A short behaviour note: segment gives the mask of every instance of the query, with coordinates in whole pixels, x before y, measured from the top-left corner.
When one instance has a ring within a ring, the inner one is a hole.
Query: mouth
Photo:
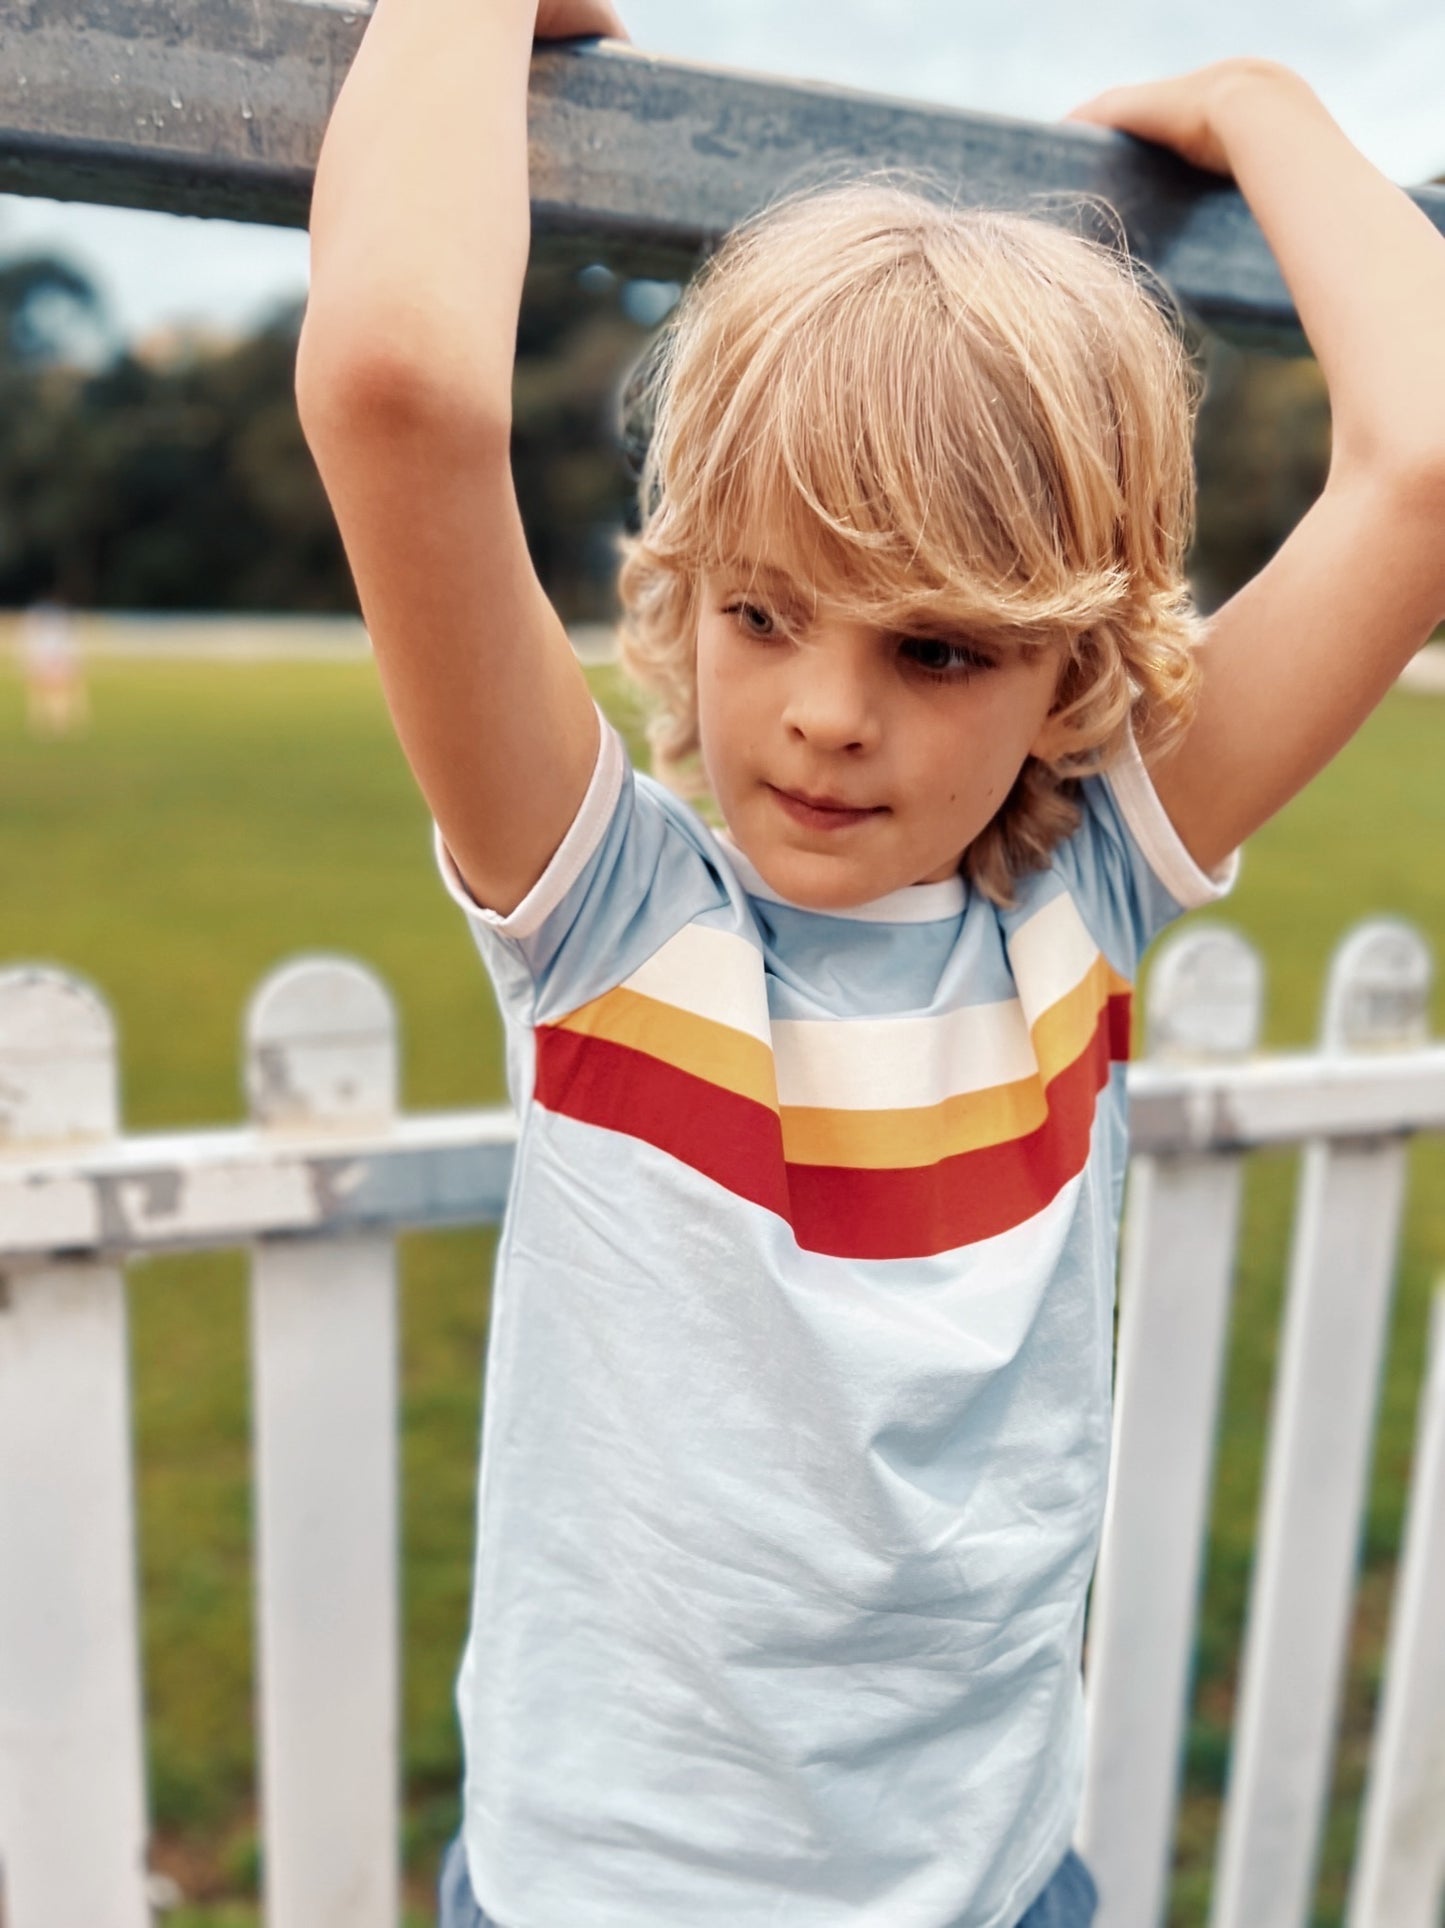
[[[886,806],[858,807],[840,799],[788,792],[769,784],[769,789],[783,810],[795,821],[809,828],[827,830],[839,830],[886,813]]]

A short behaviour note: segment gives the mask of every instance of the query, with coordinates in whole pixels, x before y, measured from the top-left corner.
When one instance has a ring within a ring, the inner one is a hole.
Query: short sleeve
[[[635,775],[618,731],[599,710],[601,729],[597,762],[578,812],[549,864],[523,900],[507,915],[481,905],[472,896],[434,822],[434,855],[445,889],[462,911],[507,1015],[533,1025],[566,1014],[624,980],[689,919],[726,896],[708,832],[687,806],[652,781]]]
[[[1055,851],[1052,868],[1061,875],[1105,957],[1124,975],[1132,980],[1143,952],[1156,935],[1185,911],[1220,901],[1234,886],[1240,862],[1237,850],[1212,872],[1205,872],[1192,858],[1171,822],[1131,736],[1118,760],[1105,772],[1080,783],[1082,818],[1077,830]]]

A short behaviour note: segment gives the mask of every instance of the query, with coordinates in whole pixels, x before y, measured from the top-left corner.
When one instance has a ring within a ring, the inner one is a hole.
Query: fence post
[[[1309,1918],[1323,1809],[1328,1789],[1377,1396],[1406,1176],[1406,1143],[1399,1137],[1309,1144],[1302,1166],[1267,1453],[1264,1497],[1252,1580],[1227,1802],[1221,1836],[1213,1922],[1217,1928],[1300,1928]],[[1420,1043],[1428,1036],[1429,949],[1405,924],[1381,918],[1357,927],[1339,947],[1330,970],[1320,1042],[1326,1052],[1369,1051]]]
[[[379,1235],[262,1240],[253,1249],[251,1270],[264,1878],[268,1928],[395,1928],[398,1910],[398,1746],[397,1347],[394,1237]],[[252,1118],[264,1130],[320,1135],[390,1120],[397,1105],[397,1029],[389,995],[375,976],[348,960],[310,956],[282,966],[257,988],[246,1016],[246,1082]]]
[[[1386,1656],[1382,1703],[1376,1724],[1365,1807],[1348,1914],[1349,1928],[1438,1928],[1445,1892],[1445,1589],[1445,1289],[1438,1287],[1431,1309],[1426,1376],[1422,1387],[1409,1501]]]
[[[1233,1274],[1243,1159],[1233,1154],[1208,1153],[1133,1159],[1123,1245],[1113,1447],[1109,1497],[1091,1605],[1087,1658],[1088,1754],[1079,1841],[1100,1889],[1098,1928],[1154,1928],[1164,1915],[1229,1300]],[[1182,930],[1162,946],[1147,983],[1146,1050],[1155,1058],[1217,1061],[1250,1053],[1258,1039],[1263,993],[1260,959],[1243,938],[1223,927]]]
[[[145,1873],[146,1819],[139,1656],[128,1347],[124,1275],[119,1266],[82,1261],[0,1273],[0,1879],[0,1916],[10,1928],[144,1928],[149,1919]],[[53,969],[24,967],[0,972],[0,1152],[112,1137],[119,1127],[115,1027],[105,1003],[90,987]]]

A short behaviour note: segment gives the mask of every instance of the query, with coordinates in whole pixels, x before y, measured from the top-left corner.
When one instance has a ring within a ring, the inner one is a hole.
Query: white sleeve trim
[[[440,827],[433,821],[434,852],[446,891],[472,920],[481,922],[505,938],[524,939],[534,935],[568,891],[596,849],[610,821],[621,790],[626,766],[626,753],[616,730],[599,709],[600,738],[597,758],[588,787],[574,820],[543,872],[519,904],[507,915],[479,904],[469,890],[445,844]]]
[[[1158,879],[1184,910],[1196,908],[1223,898],[1234,887],[1240,864],[1240,852],[1236,849],[1211,872],[1204,871],[1191,856],[1169,818],[1130,732],[1121,755],[1104,773],[1120,811],[1140,851]]]

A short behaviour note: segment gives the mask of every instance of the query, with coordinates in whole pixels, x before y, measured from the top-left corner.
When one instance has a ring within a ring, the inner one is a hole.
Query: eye
[[[772,616],[757,604],[739,600],[728,605],[723,613],[733,617],[746,634],[759,638],[765,638],[774,634],[776,625]]]
[[[995,659],[969,646],[929,637],[912,637],[904,639],[901,645],[902,653],[921,671],[940,680],[962,680],[973,674],[982,673],[995,667]]]

